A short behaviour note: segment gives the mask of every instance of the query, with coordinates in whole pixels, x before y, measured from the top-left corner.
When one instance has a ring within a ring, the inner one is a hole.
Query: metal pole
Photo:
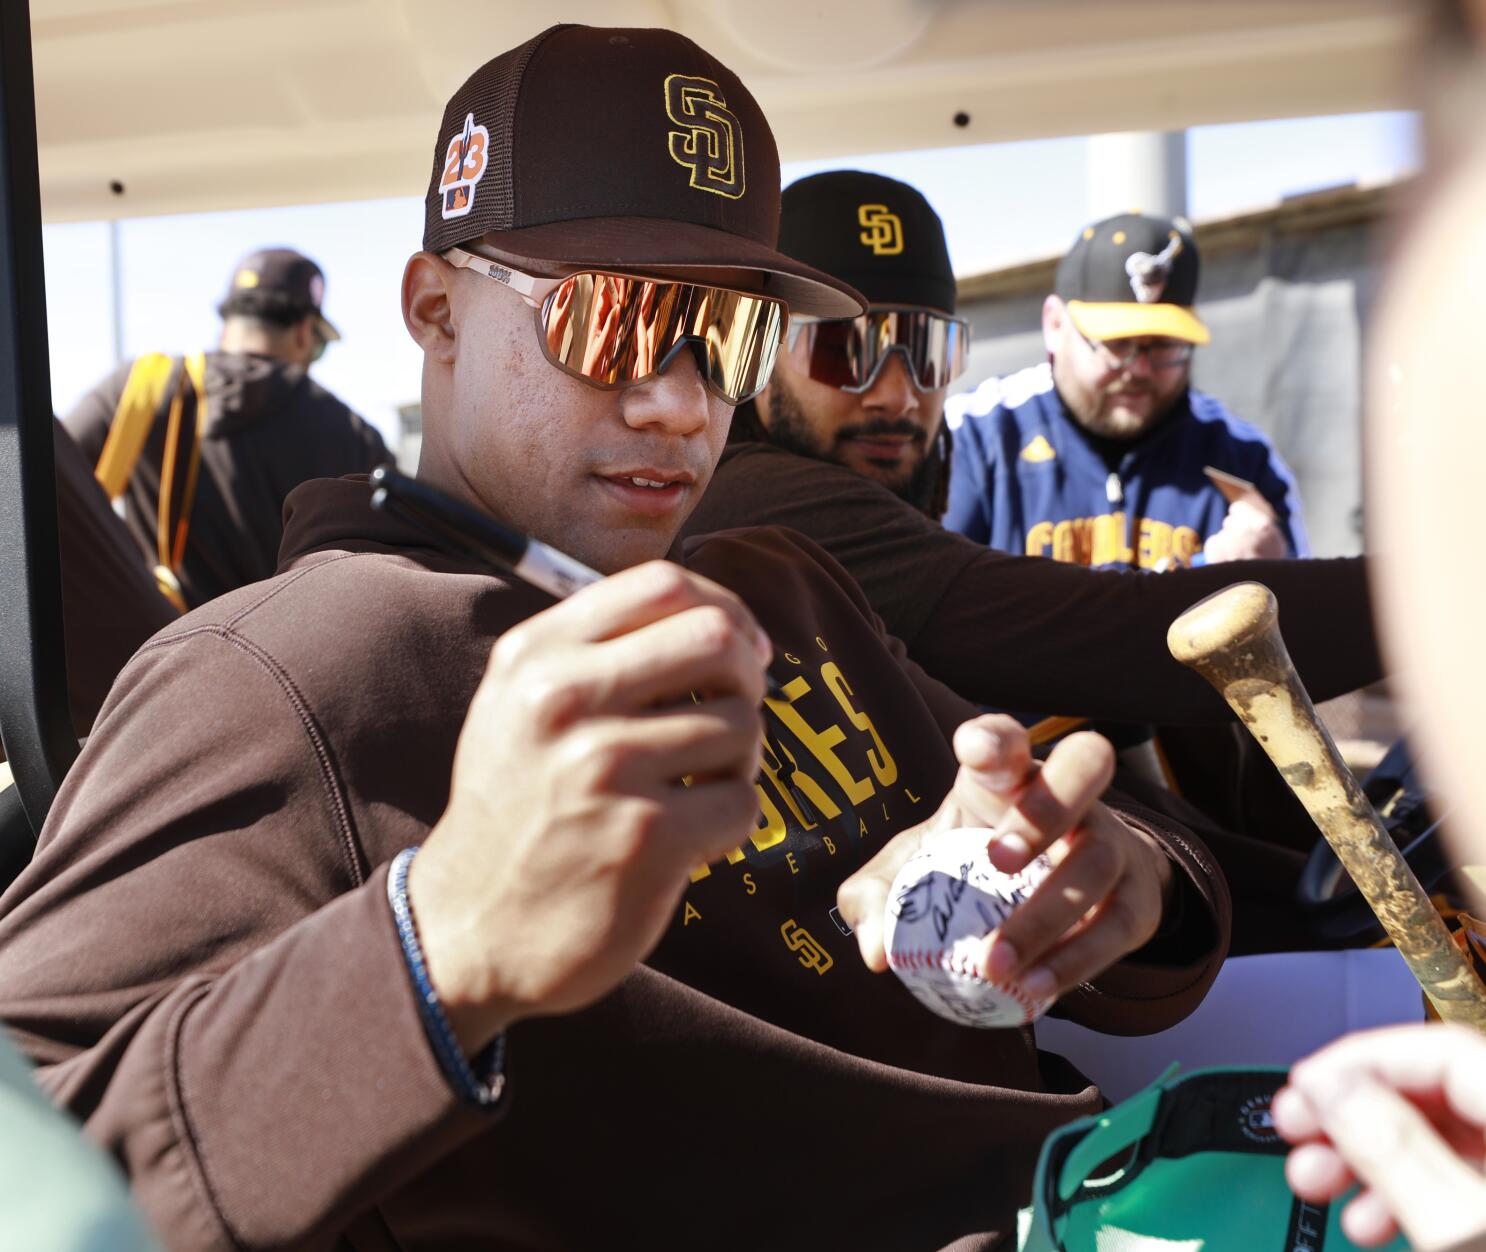
[[[1089,217],[1091,221],[1130,212],[1166,217],[1187,216],[1187,193],[1186,131],[1113,133],[1092,136],[1088,142]]]
[[[122,274],[121,225],[118,218],[109,220],[109,260],[112,346],[115,365],[120,364],[124,361]]]
[[[77,754],[77,743],[67,701],[49,367],[29,6],[27,0],[0,2],[0,734],[31,831],[39,831],[63,778]]]

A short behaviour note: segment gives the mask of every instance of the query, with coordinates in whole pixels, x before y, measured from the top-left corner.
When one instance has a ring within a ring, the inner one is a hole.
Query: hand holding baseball
[[[1108,742],[1092,731],[1071,735],[1058,744],[1044,764],[1033,761],[1025,728],[1005,715],[986,715],[962,724],[953,739],[960,770],[950,793],[933,817],[896,837],[839,888],[837,906],[856,934],[865,964],[876,972],[887,969],[883,916],[897,871],[935,833],[980,826],[992,831],[988,857],[997,870],[1016,874],[1044,852],[1054,868],[986,941],[979,958],[983,969],[997,982],[1014,982],[1029,1001],[1051,1000],[1098,974],[1148,940],[1157,930],[1173,868],[1165,853],[1152,838],[1125,825],[1098,800],[1113,774],[1114,752]]]
[[[1295,1192],[1310,1203],[1330,1203],[1359,1181],[1363,1188],[1342,1213],[1342,1228],[1361,1247],[1385,1243],[1402,1229],[1417,1252],[1484,1252],[1486,1237],[1486,1038],[1462,1026],[1408,1025],[1348,1035],[1296,1065],[1272,1106],[1276,1129],[1295,1146],[1287,1162],[1286,1175]]]
[[[591,585],[504,634],[495,646],[458,741],[449,805],[410,867],[409,894],[431,975],[462,1045],[471,1053],[520,1017],[573,1011],[605,995],[657,944],[696,865],[723,855],[748,836],[758,809],[754,784],[763,730],[759,709],[771,646],[747,609],[732,593],[671,563],[656,560]]]

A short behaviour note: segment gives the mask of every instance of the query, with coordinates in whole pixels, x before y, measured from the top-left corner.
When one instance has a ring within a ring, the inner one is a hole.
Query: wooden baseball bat
[[[1452,939],[1446,926],[1345,764],[1299,679],[1278,628],[1278,607],[1272,591],[1256,582],[1235,584],[1198,602],[1173,621],[1166,640],[1174,658],[1198,671],[1220,692],[1261,745],[1317,825],[1443,1019],[1468,1024],[1486,1032],[1486,988]]]

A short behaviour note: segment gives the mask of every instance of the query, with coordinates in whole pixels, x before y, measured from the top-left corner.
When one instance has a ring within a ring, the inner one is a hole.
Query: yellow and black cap
[[[425,206],[424,248],[435,253],[482,238],[513,255],[573,265],[662,274],[690,268],[735,269],[764,274],[762,293],[784,300],[794,312],[834,318],[860,313],[860,298],[848,286],[781,253],[777,247],[780,208],[779,161],[773,134],[756,102],[734,73],[689,39],[668,30],[558,25],[486,63],[453,93],[443,114]]]
[[[1200,272],[1199,254],[1186,222],[1131,213],[1105,219],[1086,228],[1058,266],[1055,293],[1066,302],[1074,326],[1090,339],[1105,340],[1158,335],[1202,345],[1210,341],[1209,331],[1193,311]]]
[[[956,285],[941,219],[920,191],[905,183],[882,175],[853,170],[835,170],[794,181],[783,193],[779,246],[788,255],[851,284],[873,305],[924,307],[950,316],[955,311]]]

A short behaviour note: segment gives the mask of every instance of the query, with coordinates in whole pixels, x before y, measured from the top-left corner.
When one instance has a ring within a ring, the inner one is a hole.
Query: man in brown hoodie
[[[1204,849],[1175,823],[1129,802],[1101,805],[1112,753],[1093,735],[1068,739],[1039,770],[1016,726],[975,711],[908,661],[847,574],[809,540],[784,530],[737,531],[689,545],[683,564],[660,561],[718,461],[733,407],[766,379],[789,308],[827,318],[859,311],[856,294],[777,252],[778,161],[766,122],[738,78],[689,41],[666,31],[555,27],[480,68],[447,104],[428,192],[424,244],[403,277],[403,318],[425,354],[423,480],[613,575],[561,602],[371,508],[364,480],[315,481],[290,496],[280,574],[193,612],[146,644],[122,674],[44,832],[37,858],[0,906],[0,1014],[40,1068],[40,1081],[124,1164],[143,1209],[172,1248],[527,1248],[617,1246],[992,1248],[1007,1242],[1047,1130],[1100,1106],[1099,1092],[1021,1029],[973,1031],[928,1014],[883,968],[880,918],[893,872],[933,830],[982,825],[1002,869],[1049,849],[1058,867],[983,954],[992,971],[1091,1026],[1125,1034],[1167,1027],[1197,1004],[1221,962],[1229,926],[1227,892]],[[783,694],[763,702],[766,665]]]

